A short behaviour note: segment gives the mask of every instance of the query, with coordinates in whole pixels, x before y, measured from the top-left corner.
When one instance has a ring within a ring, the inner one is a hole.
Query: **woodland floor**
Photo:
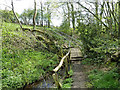
[[[73,81],[72,88],[86,88],[85,84],[87,80],[84,68],[82,64],[81,65],[81,61],[73,61],[75,62],[71,62],[73,63],[72,67],[73,73],[74,71],[72,78],[74,82]]]

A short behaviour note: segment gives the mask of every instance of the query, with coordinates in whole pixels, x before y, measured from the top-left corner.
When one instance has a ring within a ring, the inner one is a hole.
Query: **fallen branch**
[[[33,31],[31,29],[27,28],[22,28],[23,31],[28,30],[29,31]]]
[[[44,37],[40,35],[36,35],[36,38],[40,40],[44,40],[46,43],[50,43],[50,41],[45,39]]]

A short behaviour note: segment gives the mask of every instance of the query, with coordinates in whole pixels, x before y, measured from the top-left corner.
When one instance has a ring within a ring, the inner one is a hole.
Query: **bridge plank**
[[[70,60],[74,60],[72,61],[77,60],[81,60],[82,56],[83,57],[82,53],[79,48],[71,48],[70,53]]]

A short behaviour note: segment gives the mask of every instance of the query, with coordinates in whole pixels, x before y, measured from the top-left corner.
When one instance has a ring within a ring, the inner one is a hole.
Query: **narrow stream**
[[[52,76],[51,75],[44,78],[45,79],[32,83],[34,84],[28,85],[23,89],[26,90],[29,88],[30,88],[30,90],[40,89],[51,88],[55,88],[56,87]],[[65,75],[65,69],[63,68],[61,69],[60,69],[58,74],[59,78],[59,79],[63,79],[63,78]],[[67,68],[70,69],[70,67]]]
[[[42,80],[36,82],[30,85],[27,85],[25,88],[25,90],[28,88],[34,89],[37,88],[54,88],[55,87],[53,78],[51,77],[53,76],[48,76],[50,77],[47,77]]]

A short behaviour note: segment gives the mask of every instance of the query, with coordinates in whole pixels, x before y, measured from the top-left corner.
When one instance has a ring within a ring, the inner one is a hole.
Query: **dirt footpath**
[[[72,78],[74,82],[73,81],[72,88],[86,88],[85,83],[87,80],[85,74],[84,67],[82,66],[80,61],[76,61],[72,62],[73,66],[72,64],[73,75]]]

